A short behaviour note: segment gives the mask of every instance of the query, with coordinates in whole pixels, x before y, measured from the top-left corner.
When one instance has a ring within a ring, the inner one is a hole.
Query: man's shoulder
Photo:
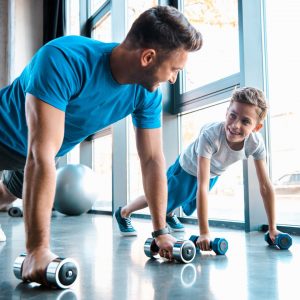
[[[65,52],[73,52],[80,53],[89,52],[93,52],[93,51],[98,54],[103,53],[110,53],[114,47],[115,47],[119,44],[117,43],[109,43],[103,42],[90,38],[81,36],[72,35],[68,36],[65,36],[57,38],[51,41],[44,46],[48,47],[46,46],[52,46],[61,50]]]

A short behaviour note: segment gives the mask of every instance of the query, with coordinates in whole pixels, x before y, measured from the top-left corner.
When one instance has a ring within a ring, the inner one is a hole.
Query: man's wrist
[[[156,230],[152,232],[152,237],[155,238],[161,235],[168,234],[170,233],[169,229],[167,226],[163,228],[162,229]]]

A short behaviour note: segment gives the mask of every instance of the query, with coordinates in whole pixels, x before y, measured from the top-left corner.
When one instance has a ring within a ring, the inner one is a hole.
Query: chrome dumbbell
[[[192,262],[195,257],[196,251],[195,245],[190,241],[188,240],[179,240],[174,244],[173,249],[173,256],[176,261],[184,263],[188,263]],[[159,248],[156,243],[154,238],[148,238],[145,243],[144,246],[144,252],[147,257],[154,258],[157,253],[159,252]]]
[[[78,277],[79,273],[79,269],[78,265],[76,261],[70,258],[62,258],[58,257],[48,264],[45,276],[47,281],[50,286],[62,289],[70,288],[76,281]],[[14,275],[19,279],[22,280],[22,268],[24,260],[25,260],[26,254],[22,254],[18,257],[17,257],[14,263],[13,268]]]

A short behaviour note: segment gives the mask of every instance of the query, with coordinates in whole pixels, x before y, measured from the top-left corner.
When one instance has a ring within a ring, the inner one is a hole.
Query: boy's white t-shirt
[[[179,160],[181,167],[188,173],[194,176],[197,176],[197,164],[198,166],[197,158],[200,156],[210,159],[210,177],[220,176],[227,168],[229,166],[237,161],[247,159],[251,154],[255,160],[261,160],[266,158],[266,151],[263,139],[259,132],[253,132],[245,139],[243,148],[238,151],[232,150],[227,143],[225,132],[224,122],[215,122],[204,125],[201,129],[198,138],[181,153]]]

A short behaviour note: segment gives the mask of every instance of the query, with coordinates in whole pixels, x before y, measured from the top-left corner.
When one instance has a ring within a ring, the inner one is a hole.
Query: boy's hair
[[[248,104],[253,105],[257,107],[256,111],[257,111],[259,122],[262,122],[266,116],[268,107],[266,101],[264,94],[262,91],[256,88],[250,87],[243,87],[245,88],[236,89],[233,93],[231,98],[230,105],[234,102],[236,102]]]
[[[203,42],[201,33],[194,28],[189,22],[184,15],[175,8],[170,6],[156,6],[149,9],[144,12],[135,20],[125,39],[124,43],[131,48],[150,48],[167,53],[177,49],[182,48],[189,52],[195,51],[200,49]]]

